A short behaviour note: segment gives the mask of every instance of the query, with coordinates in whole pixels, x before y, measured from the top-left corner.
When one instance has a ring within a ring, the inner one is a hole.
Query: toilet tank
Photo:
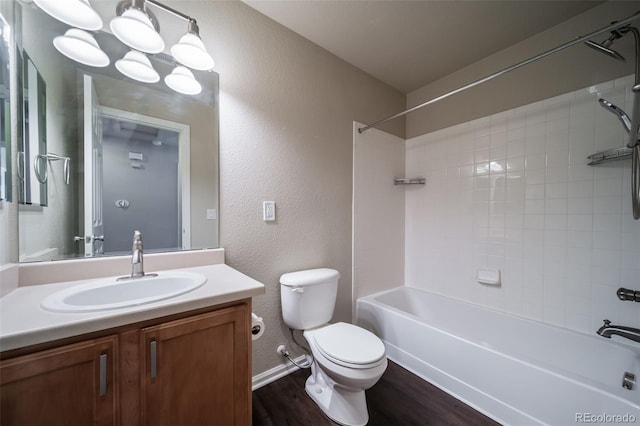
[[[333,315],[336,300],[338,283],[340,275],[337,270],[325,268],[286,273],[280,277],[281,289],[281,299],[283,318],[288,327],[299,330],[304,330],[313,328],[329,322]]]

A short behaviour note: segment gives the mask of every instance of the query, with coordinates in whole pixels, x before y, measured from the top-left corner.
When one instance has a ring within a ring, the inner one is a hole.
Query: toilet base
[[[312,366],[312,375],[306,380],[305,389],[307,393],[329,418],[339,424],[347,426],[362,426],[366,425],[369,419],[366,402],[365,390],[351,390],[338,385],[321,371],[315,363]]]

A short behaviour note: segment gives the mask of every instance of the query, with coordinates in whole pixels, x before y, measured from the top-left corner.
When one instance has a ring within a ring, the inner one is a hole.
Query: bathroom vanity
[[[5,425],[43,424],[66,425],[162,425],[191,424],[245,425],[251,424],[251,296],[263,294],[265,286],[223,264],[189,268],[181,270],[205,275],[208,282],[193,291],[164,301],[102,312],[68,313],[47,312],[39,306],[44,296],[77,285],[78,281],[19,288],[0,300],[0,381],[1,391],[0,424]]]

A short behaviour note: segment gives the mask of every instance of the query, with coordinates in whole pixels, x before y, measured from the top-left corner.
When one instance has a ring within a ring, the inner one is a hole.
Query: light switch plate
[[[207,209],[206,212],[206,219],[209,220],[216,220],[217,218],[217,210],[215,209]]]
[[[276,211],[275,202],[273,201],[264,201],[263,204],[263,220],[266,221],[275,221],[276,219]]]

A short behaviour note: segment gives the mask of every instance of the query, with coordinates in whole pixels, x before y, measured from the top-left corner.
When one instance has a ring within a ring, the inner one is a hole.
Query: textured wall
[[[467,121],[537,101],[601,82],[624,76],[633,72],[633,36],[629,35],[615,43],[614,47],[628,59],[626,63],[614,60],[582,45],[577,45],[491,81],[410,114],[406,118],[406,136],[410,138]],[[606,26],[612,21],[630,16],[640,9],[640,1],[611,1],[594,8],[567,21],[466,67],[428,85],[409,93],[407,97],[408,108],[474,81],[585,34]],[[593,39],[600,41],[605,40],[606,34]],[[446,49],[446,37],[441,42]]]
[[[593,335],[605,317],[616,323],[631,325],[640,323],[640,305],[617,300],[617,287],[637,288],[640,271],[640,221],[634,221],[631,214],[631,159],[594,166],[587,165],[587,156],[597,151],[625,146],[626,136],[618,119],[597,104],[598,97],[602,97],[631,112],[633,78],[629,77],[559,96],[407,140],[407,174],[426,174],[427,187],[406,195],[406,285],[432,291]],[[477,283],[474,277],[478,268],[501,269],[502,287],[491,287]]]
[[[191,2],[170,3],[198,19],[203,39],[216,61],[216,70],[220,75],[220,245],[226,249],[226,263],[267,285],[266,295],[254,299],[254,311],[265,318],[267,330],[265,335],[253,344],[254,375],[280,364],[281,360],[274,350],[282,342],[298,353],[281,318],[279,279],[281,274],[296,270],[326,266],[340,270],[341,278],[335,319],[351,321],[352,265],[351,257],[352,219],[353,121],[371,122],[403,109],[405,100],[403,95],[239,2]],[[274,223],[262,222],[262,203],[266,200],[276,201],[278,220]],[[401,119],[390,129],[403,137],[404,124]]]

